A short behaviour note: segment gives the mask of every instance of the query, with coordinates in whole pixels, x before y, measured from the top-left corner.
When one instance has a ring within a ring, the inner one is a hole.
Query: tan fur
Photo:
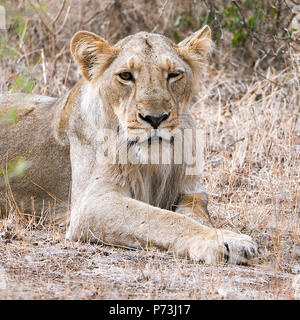
[[[177,210],[175,211],[179,212],[192,216],[192,214],[194,214],[198,217],[200,222],[210,225],[211,221],[207,207],[207,201],[208,203],[207,195],[204,193],[196,193],[192,194],[186,194],[181,197],[177,205],[176,204]]]
[[[68,128],[69,124],[69,121],[75,104],[74,99],[75,101],[80,93],[80,91],[82,84],[82,80],[75,85],[70,93],[66,98],[66,102],[64,104],[59,117],[56,128],[57,137],[59,137],[61,132],[63,132]]]
[[[96,77],[100,75],[101,73],[109,64],[114,58],[118,52],[117,48],[112,48],[106,41],[98,37],[91,32],[83,31],[85,32],[80,32],[74,35],[71,42],[71,50],[74,54],[74,58],[80,65],[83,76],[88,80],[91,80]]]
[[[195,122],[189,108],[189,101],[200,80],[200,68],[211,48],[210,29],[205,27],[177,45],[164,36],[142,32],[124,39],[113,45],[94,34],[85,31],[76,33],[71,42],[71,51],[84,77],[71,91],[54,103],[49,97],[39,104],[35,102],[34,96],[29,99],[34,106],[15,126],[0,128],[0,166],[5,167],[6,163],[21,155],[27,159],[29,165],[24,179],[11,179],[10,186],[17,202],[25,201],[25,210],[33,209],[25,200],[33,196],[38,208],[43,210],[45,202],[56,197],[68,204],[69,187],[72,180],[70,222],[66,237],[72,240],[93,241],[126,247],[143,248],[152,247],[173,252],[177,255],[212,263],[226,258],[231,263],[246,263],[256,255],[257,247],[249,236],[212,228],[207,209],[207,195],[200,185],[198,176],[187,174],[187,163],[178,164],[172,160],[169,164],[161,163],[160,157],[176,151],[174,142],[186,128],[195,131]],[[155,131],[152,126],[147,116],[167,115]],[[187,142],[188,152],[192,154],[196,152],[194,136]],[[0,105],[12,105],[13,96],[7,95],[0,99]],[[120,76],[123,72],[132,73],[132,81],[125,80]],[[26,107],[17,99],[20,112]],[[105,136],[104,130],[110,130],[114,135]],[[161,139],[147,140],[155,134]],[[153,156],[152,163],[145,161]],[[6,192],[2,183],[2,194]],[[174,140],[168,140],[171,134]]]

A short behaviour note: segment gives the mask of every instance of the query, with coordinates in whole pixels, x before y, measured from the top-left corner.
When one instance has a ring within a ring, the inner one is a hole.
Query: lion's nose
[[[143,120],[150,124],[154,129],[157,129],[160,124],[167,119],[168,119],[170,114],[165,112],[161,114],[152,114],[146,115],[144,116],[139,113],[139,117]]]

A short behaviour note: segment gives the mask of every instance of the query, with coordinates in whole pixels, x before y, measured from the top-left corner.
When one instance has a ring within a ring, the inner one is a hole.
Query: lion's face
[[[187,114],[187,106],[193,90],[193,84],[199,71],[199,67],[205,58],[207,52],[210,48],[210,29],[206,27],[184,40],[181,44],[177,45],[164,36],[142,32],[119,41],[115,46],[111,46],[104,40],[93,34],[86,32],[79,32],[73,37],[71,47],[73,55],[79,64],[86,79],[97,89],[99,96],[112,114],[112,118],[116,119],[118,130],[125,136],[128,148],[135,148],[140,154],[148,153],[150,144],[159,144],[163,142],[172,144],[174,140],[173,134],[176,130],[188,127],[186,120]]]
[[[107,98],[118,119],[120,125],[127,134],[128,144],[132,146],[136,144],[141,148],[148,145],[150,138],[156,136],[169,141],[168,134],[179,126],[179,116],[185,111],[187,98],[189,98],[192,79],[192,72],[190,67],[177,55],[173,45],[168,39],[161,36],[153,35],[145,33],[141,33],[123,40],[120,46],[121,50],[118,56],[103,74],[104,81],[102,88],[105,86],[104,92],[110,92]]]

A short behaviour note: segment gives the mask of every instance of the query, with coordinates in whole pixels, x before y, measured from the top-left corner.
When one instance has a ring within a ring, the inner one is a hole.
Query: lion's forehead
[[[167,48],[171,49],[175,46],[173,42],[168,38],[162,35],[144,32],[141,32],[136,34],[128,36],[121,40],[115,45],[120,48],[125,48],[132,47],[133,44],[135,48],[139,48],[141,49],[146,46],[150,47],[150,46],[157,49],[162,48]]]
[[[174,65],[182,64],[182,61],[177,54],[175,49],[175,45],[167,38],[163,36],[149,33],[142,32],[135,35],[127,37],[117,44],[121,50],[119,56],[120,58],[118,62],[130,64],[130,63],[136,67],[141,66],[155,66],[168,67],[168,60]]]

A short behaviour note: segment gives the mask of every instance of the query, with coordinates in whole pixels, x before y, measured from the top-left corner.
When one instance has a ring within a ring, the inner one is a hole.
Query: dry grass
[[[12,209],[8,217],[0,222],[0,299],[194,299],[300,299],[300,257],[299,234],[300,190],[300,93],[299,89],[300,69],[300,53],[295,50],[287,54],[285,67],[279,71],[271,67],[266,70],[248,68],[243,61],[233,57],[225,45],[215,53],[210,64],[204,73],[202,87],[192,107],[199,126],[206,135],[206,164],[203,176],[203,183],[209,193],[211,214],[215,225],[251,235],[259,244],[261,253],[259,265],[250,267],[224,265],[210,266],[172,257],[164,253],[120,249],[103,246],[68,242],[64,238],[64,230],[52,223],[46,225],[42,220],[34,221],[22,216],[21,212]],[[34,12],[27,20],[28,36],[22,43],[22,37],[12,36],[12,41],[18,45],[18,55],[12,59],[4,58],[1,62],[0,92],[9,89],[18,73],[25,71],[40,82],[33,88],[36,93],[60,96],[77,81],[79,76],[69,54],[68,42],[72,34],[79,29],[88,29],[114,40],[141,29],[167,33],[168,22],[173,21],[179,9],[173,2],[159,17],[164,1],[158,2],[154,9],[141,7],[142,2],[137,0],[134,11],[130,2],[102,1],[97,4],[93,1],[74,2],[76,10],[68,10],[68,0],[52,30],[47,30],[38,14]],[[49,1],[51,7],[49,14],[53,22],[59,9],[58,1]],[[36,54],[42,58],[33,63]],[[60,31],[54,37],[54,30]],[[121,23],[127,27],[120,28]]]
[[[219,222],[219,226],[232,228],[252,235],[260,244],[262,235],[267,249],[272,245],[272,251],[267,250],[263,255],[264,261],[270,261],[271,256],[276,256],[276,263],[279,268],[286,270],[291,270],[296,257],[295,256],[299,242],[299,212],[300,204],[299,190],[300,131],[299,108],[300,97],[299,88],[299,55],[291,57],[290,66],[282,72],[277,72],[273,69],[269,68],[262,79],[253,74],[249,80],[244,78],[245,70],[230,73],[223,70],[217,70],[213,67],[209,68],[204,86],[194,107],[194,111],[199,120],[199,125],[207,134],[206,153],[206,168],[204,174],[207,189],[211,197],[212,210],[215,214],[215,219]]]

